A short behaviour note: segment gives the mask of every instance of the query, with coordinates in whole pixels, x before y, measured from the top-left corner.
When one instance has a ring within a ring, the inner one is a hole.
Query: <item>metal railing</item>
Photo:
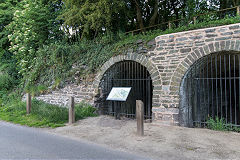
[[[203,21],[203,17],[201,20],[201,17],[211,16],[213,17],[209,19],[223,19],[226,15],[235,16],[240,16],[240,6],[235,6],[235,7],[223,9],[222,10],[214,11],[206,13],[196,15],[189,19],[183,18],[169,21],[154,25],[142,28],[143,29],[138,29],[126,32],[124,33],[127,34],[132,34],[132,35],[149,30],[162,29],[162,31],[166,31],[165,30],[174,28],[174,24],[176,28],[177,27],[180,27],[181,21],[183,25],[196,24],[197,24],[199,20],[199,22]],[[226,14],[223,16],[220,15],[224,12]],[[214,17],[214,13],[216,15],[217,13],[217,16]],[[234,12],[229,12],[232,11]]]

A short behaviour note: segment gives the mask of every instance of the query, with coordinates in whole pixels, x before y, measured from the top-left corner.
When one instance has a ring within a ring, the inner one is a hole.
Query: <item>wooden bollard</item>
[[[171,27],[171,23],[172,22],[168,21],[168,28],[170,31]]]
[[[143,124],[144,120],[144,103],[140,100],[136,100],[136,111],[137,127],[137,135],[139,136],[143,136],[144,134],[144,122]]]
[[[237,16],[240,16],[240,6],[237,6]]]
[[[194,26],[197,22],[197,18],[195,17],[193,17],[193,20]]]
[[[71,124],[75,123],[75,116],[74,101],[74,97],[70,97],[69,106],[69,124]]]
[[[26,95],[26,110],[27,114],[30,114],[31,110],[31,96],[28,92]]]

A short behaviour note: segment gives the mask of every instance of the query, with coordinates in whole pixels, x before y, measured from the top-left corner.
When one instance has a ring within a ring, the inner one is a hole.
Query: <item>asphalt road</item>
[[[105,148],[101,146],[89,143],[78,141],[73,140],[66,138],[50,134],[45,132],[40,129],[25,127],[4,122],[0,121],[0,159],[71,159],[94,160],[149,160],[150,158],[139,157],[139,156]]]

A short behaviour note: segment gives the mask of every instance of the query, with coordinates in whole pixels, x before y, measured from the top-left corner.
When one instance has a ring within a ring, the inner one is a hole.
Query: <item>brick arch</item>
[[[175,95],[179,95],[179,90],[181,83],[182,80],[184,76],[187,71],[192,65],[194,63],[199,59],[207,55],[218,52],[225,51],[240,51],[240,41],[238,40],[232,40],[234,41],[229,40],[227,41],[219,41],[205,45],[205,46],[194,49],[194,51],[189,53],[185,58],[178,66],[174,72],[174,73],[171,78],[170,87],[170,92],[171,92]]]
[[[131,53],[132,54],[123,55],[119,55],[111,58],[106,62],[104,64],[100,69],[100,70],[95,79],[93,85],[94,92],[94,96],[97,96],[95,95],[99,94],[99,86],[102,78],[105,72],[112,66],[116,63],[119,62],[123,61],[128,60],[134,61],[139,63],[143,66],[146,67],[151,77],[153,86],[153,108],[154,106],[158,106],[160,105],[159,102],[160,97],[158,93],[160,92],[162,88],[162,84],[161,77],[157,68],[146,56],[141,54]]]

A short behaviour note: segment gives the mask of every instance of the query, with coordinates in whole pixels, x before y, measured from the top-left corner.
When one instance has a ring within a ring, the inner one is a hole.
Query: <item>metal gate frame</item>
[[[187,121],[189,127],[195,126],[196,127],[205,127],[208,119],[211,118],[215,119],[217,117],[225,120],[225,124],[231,127],[240,127],[240,53],[217,53],[203,57],[196,62],[195,62],[186,74],[187,74],[183,80],[186,84],[184,85],[187,99],[187,109],[188,123]]]
[[[145,119],[152,119],[152,98],[153,90],[152,81],[149,73],[146,68],[139,63],[134,61],[123,61],[115,64],[106,71],[100,84],[102,90],[102,94],[103,98],[102,104],[104,107],[104,114],[115,115],[119,115],[130,118],[135,118],[136,106],[136,100],[142,100],[144,103],[145,113],[144,115]],[[118,102],[106,101],[107,96],[110,92],[112,87],[132,87],[128,98],[126,102]]]

